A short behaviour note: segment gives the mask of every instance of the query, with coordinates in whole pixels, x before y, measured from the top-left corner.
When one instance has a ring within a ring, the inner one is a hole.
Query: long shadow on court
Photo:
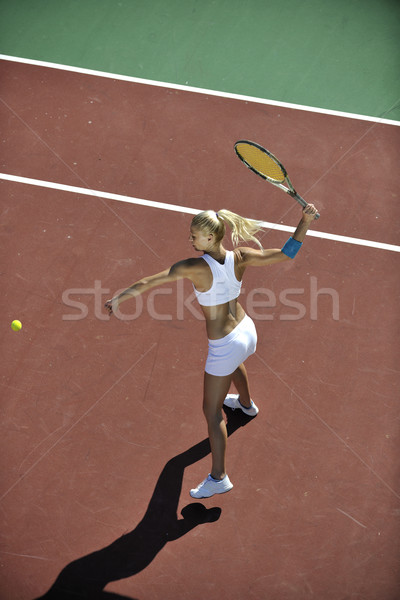
[[[222,513],[219,507],[207,509],[202,503],[192,502],[181,510],[182,519],[177,518],[177,510],[185,468],[202,459],[211,452],[208,438],[167,461],[159,477],[144,517],[132,532],[124,535],[105,548],[73,561],[63,569],[48,592],[36,600],[75,600],[79,599],[94,600],[136,600],[103,590],[110,582],[134,576],[147,567],[166,544],[181,537],[199,525],[217,521]],[[226,408],[228,435],[232,435],[237,429],[245,425],[251,420],[240,411],[232,411]]]

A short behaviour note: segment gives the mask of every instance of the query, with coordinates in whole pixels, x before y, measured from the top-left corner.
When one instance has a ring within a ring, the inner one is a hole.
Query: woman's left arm
[[[190,268],[188,260],[184,260],[175,264],[170,268],[156,274],[140,279],[105,303],[105,307],[111,315],[118,307],[121,303],[131,298],[134,298],[155,287],[187,277],[189,274]]]

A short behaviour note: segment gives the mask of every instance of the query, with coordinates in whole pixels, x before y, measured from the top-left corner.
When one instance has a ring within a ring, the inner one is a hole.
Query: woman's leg
[[[222,410],[224,400],[229,390],[232,378],[232,375],[224,376],[216,376],[204,373],[204,386],[203,411],[207,421],[209,437],[212,455],[212,465],[211,476],[215,479],[223,479],[226,474],[225,459],[227,436],[227,432]]]
[[[232,376],[232,381],[239,395],[240,403],[245,407],[250,408],[251,404],[251,399],[250,395],[248,378],[246,368],[243,362],[234,372]]]

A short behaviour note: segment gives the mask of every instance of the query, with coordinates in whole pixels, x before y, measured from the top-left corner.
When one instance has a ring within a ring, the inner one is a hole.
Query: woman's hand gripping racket
[[[237,155],[244,164],[255,173],[264,179],[278,187],[295,199],[301,206],[306,207],[307,203],[295,190],[288,176],[285,168],[273,154],[256,143],[245,140],[241,140],[235,143],[235,151]],[[315,220],[320,217],[319,213],[316,213]]]

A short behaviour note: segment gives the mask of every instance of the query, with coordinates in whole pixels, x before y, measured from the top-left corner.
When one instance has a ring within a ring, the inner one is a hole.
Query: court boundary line
[[[138,205],[189,214],[196,214],[205,209],[197,209],[179,205],[144,199],[102,191],[35,179],[3,173],[0,173],[0,180],[29,185],[88,196],[128,203]],[[307,236],[334,241],[396,252],[400,252],[400,246],[386,243],[317,231],[311,229],[307,231]],[[265,228],[288,232],[295,232],[295,227],[280,224],[262,221],[262,227]]]
[[[371,122],[388,125],[400,126],[400,121],[347,112],[278,101],[251,96],[214,90],[198,87],[159,81],[112,73],[108,72],[39,60],[0,54],[0,60],[67,71],[77,73],[123,81],[188,92],[255,103],[321,114]]]

